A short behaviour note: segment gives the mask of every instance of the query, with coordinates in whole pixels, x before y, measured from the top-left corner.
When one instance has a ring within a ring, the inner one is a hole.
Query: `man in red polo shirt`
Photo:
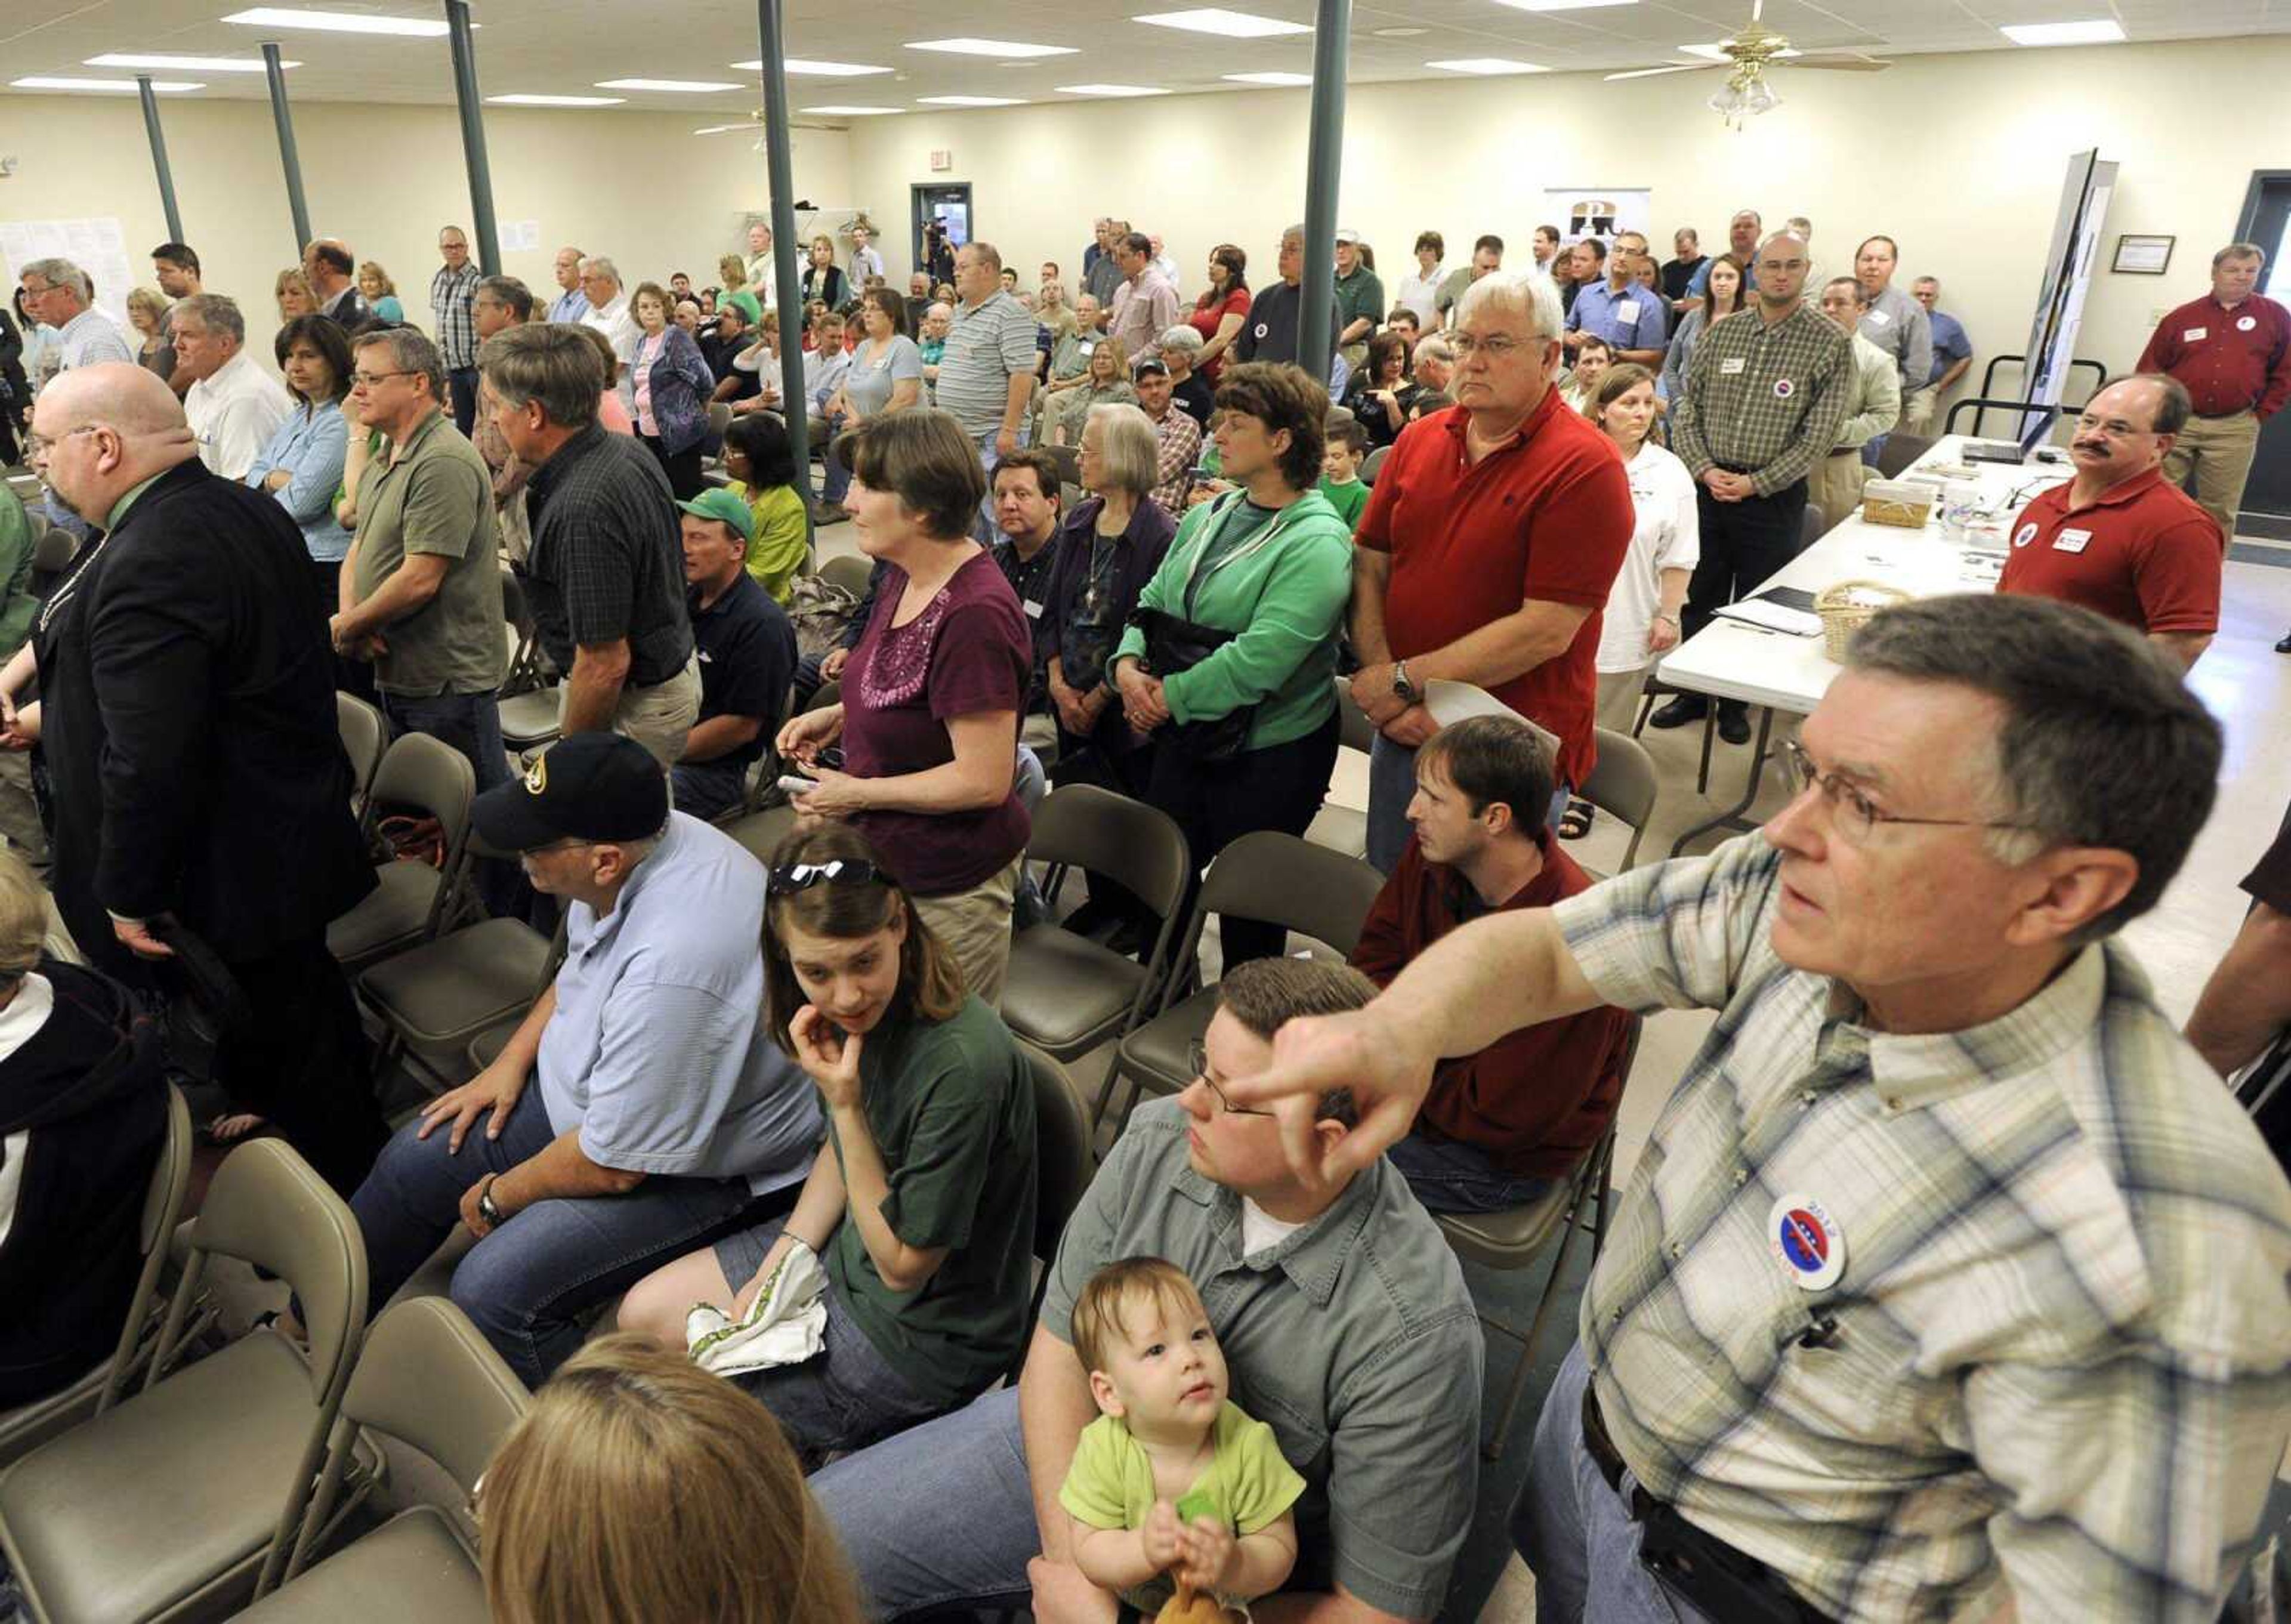
[[[1628,550],[1635,519],[1627,472],[1612,442],[1562,401],[1551,381],[1558,365],[1563,318],[1555,287],[1540,275],[1493,273],[1473,284],[1456,307],[1454,405],[1407,428],[1388,454],[1357,528],[1352,633],[1363,668],[1351,679],[1354,696],[1379,730],[1371,756],[1367,856],[1389,874],[1407,839],[1406,808],[1416,790],[1412,756],[1437,726],[1421,703],[1425,684],[1440,678],[1478,686],[1558,736],[1560,793],[1586,781],[1592,768],[1600,612]]]
[[[2163,464],[2163,478],[2179,486],[2193,473],[2196,499],[2217,522],[2223,535],[2232,540],[2242,493],[2255,451],[2260,424],[2291,398],[2291,310],[2255,291],[2266,256],[2258,245],[2238,242],[2213,257],[2211,293],[2166,315],[2141,356],[2136,372],[2169,374],[2185,386],[2192,400],[2192,414]]]
[[[1415,831],[1366,920],[1351,962],[1382,986],[1438,939],[1466,922],[1492,912],[1545,907],[1589,888],[1591,880],[1555,842],[1544,819],[1554,785],[1547,750],[1526,723],[1508,718],[1480,715],[1440,730],[1416,754],[1417,791],[1406,811]],[[1387,1153],[1422,1203],[1434,1211],[1488,1211],[1532,1202],[1572,1171],[1604,1134],[1618,1106],[1629,1015],[1603,1007],[1522,1029],[1480,1052],[1441,1062],[1414,1129]]]
[[[2108,386],[2090,399],[2078,420],[2070,450],[2078,472],[2070,482],[2038,495],[2018,517],[1998,591],[2053,597],[2096,610],[2139,630],[2183,669],[2191,667],[2217,630],[2224,538],[2208,512],[2165,479],[2160,468],[2191,413],[2189,391],[2170,375],[2142,374]]]

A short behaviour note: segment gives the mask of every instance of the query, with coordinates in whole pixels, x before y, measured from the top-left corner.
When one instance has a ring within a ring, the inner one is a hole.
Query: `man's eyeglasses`
[[[1856,785],[1835,772],[1821,772],[1801,744],[1791,739],[1781,744],[1780,754],[1794,799],[1809,788],[1819,788],[1838,832],[1855,844],[1866,841],[1879,824],[1933,826],[2011,829],[2029,829],[2030,825],[2006,821],[1920,817],[1893,814],[1873,805]]]
[[[1505,335],[1493,335],[1482,339],[1459,331],[1446,335],[1448,343],[1459,359],[1467,359],[1475,352],[1483,354],[1491,362],[1499,362],[1532,342],[1543,341],[1523,340]]]
[[[1261,1109],[1235,1105],[1210,1076],[1205,1046],[1202,1041],[1196,1041],[1189,1046],[1188,1059],[1194,1076],[1205,1084],[1218,1101],[1221,1111],[1227,1115],[1250,1116],[1272,1116],[1272,1113]]]

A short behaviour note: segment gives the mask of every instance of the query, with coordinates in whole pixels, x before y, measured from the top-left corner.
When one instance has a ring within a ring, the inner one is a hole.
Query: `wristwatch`
[[[496,1228],[505,1222],[506,1217],[493,1200],[491,1190],[499,1174],[488,1174],[480,1186],[477,1202],[477,1208],[479,1215],[490,1228]]]
[[[1409,679],[1403,660],[1395,660],[1391,685],[1393,693],[1406,704],[1413,705],[1422,702],[1422,691]]]

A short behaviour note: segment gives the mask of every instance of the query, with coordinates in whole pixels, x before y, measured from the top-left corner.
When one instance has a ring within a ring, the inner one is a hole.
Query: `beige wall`
[[[2254,167],[2291,165],[2291,119],[2280,111],[2280,88],[2291,73],[2291,38],[1905,58],[1884,75],[1774,71],[1785,105],[1736,135],[1701,104],[1723,80],[1714,72],[1610,84],[1591,74],[1351,86],[1339,218],[1373,241],[1388,292],[1413,263],[1408,249],[1419,229],[1441,229],[1459,265],[1477,233],[1498,231],[1522,263],[1547,186],[1652,187],[1652,221],[1667,255],[1669,229],[1691,223],[1719,248],[1736,207],[1811,217],[1818,264],[1842,273],[1861,237],[1885,231],[1902,243],[1902,277],[1934,273],[1976,345],[1975,382],[1987,354],[2022,351],[2068,156],[2095,144],[2120,166],[2102,263],[2121,231],[2178,236],[2169,277],[2097,276],[2078,352],[2128,370],[2151,327],[2151,312],[2205,291],[2209,253],[2230,237]],[[897,218],[911,182],[969,180],[980,232],[1031,283],[1041,259],[1057,259],[1073,278],[1094,216],[1112,212],[1166,237],[1189,297],[1202,286],[1207,250],[1224,239],[1242,244],[1264,277],[1281,228],[1302,216],[1307,92],[1271,91],[864,120],[850,133],[854,190]],[[929,173],[930,149],[952,149],[953,170]]]
[[[742,245],[736,224],[743,212],[765,209],[765,160],[741,134],[694,137],[693,129],[719,120],[699,116],[487,109],[485,122],[499,221],[539,221],[542,247],[504,255],[504,269],[551,298],[554,253],[567,243],[613,255],[631,281],[686,269],[701,286],[714,283],[717,256]],[[457,118],[451,106],[303,103],[293,112],[314,231],[342,237],[361,258],[377,258],[394,277],[409,318],[428,326],[427,283],[438,266],[435,233],[446,222],[470,226],[470,199]],[[268,102],[164,98],[163,117],[187,240],[201,253],[208,288],[240,298],[261,334],[276,273],[299,257]],[[146,251],[167,237],[140,111],[134,98],[0,96],[0,149],[21,160],[15,176],[0,181],[0,220],[118,215],[138,279],[151,280]],[[848,200],[848,147],[840,132],[798,130],[791,154],[799,193],[828,204]]]

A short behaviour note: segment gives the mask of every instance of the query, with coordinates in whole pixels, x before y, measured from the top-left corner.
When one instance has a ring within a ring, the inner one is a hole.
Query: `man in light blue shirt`
[[[1566,318],[1565,347],[1571,358],[1585,335],[1596,335],[1610,344],[1617,359],[1660,369],[1669,334],[1667,305],[1659,290],[1644,286],[1632,277],[1632,261],[1644,251],[1644,238],[1620,239],[1611,255],[1596,239],[1586,237],[1573,246],[1579,292]]]
[[[582,1312],[607,1301],[645,1274],[737,1223],[753,1199],[803,1179],[824,1133],[815,1090],[766,1031],[760,941],[767,881],[761,866],[727,835],[670,808],[666,776],[643,746],[618,735],[590,732],[560,741],[522,778],[478,797],[473,825],[492,847],[518,851],[535,888],[567,901],[566,957],[553,982],[491,1064],[396,1135],[352,1201],[366,1238],[374,1312],[460,1224],[478,1240],[454,1270],[450,1293],[521,1378],[537,1387],[583,1340]]]
[[[1938,310],[1940,285],[1936,277],[1920,277],[1911,285],[1911,296],[1926,313],[1930,326],[1933,359],[1927,381],[1906,393],[1901,426],[1903,431],[1922,436],[1931,434],[1940,400],[1968,370],[1972,352],[1968,335],[1959,320]]]
[[[562,292],[549,306],[546,319],[551,322],[573,323],[581,321],[592,308],[581,285],[581,266],[584,256],[579,248],[568,246],[559,250],[554,261],[554,276]]]

